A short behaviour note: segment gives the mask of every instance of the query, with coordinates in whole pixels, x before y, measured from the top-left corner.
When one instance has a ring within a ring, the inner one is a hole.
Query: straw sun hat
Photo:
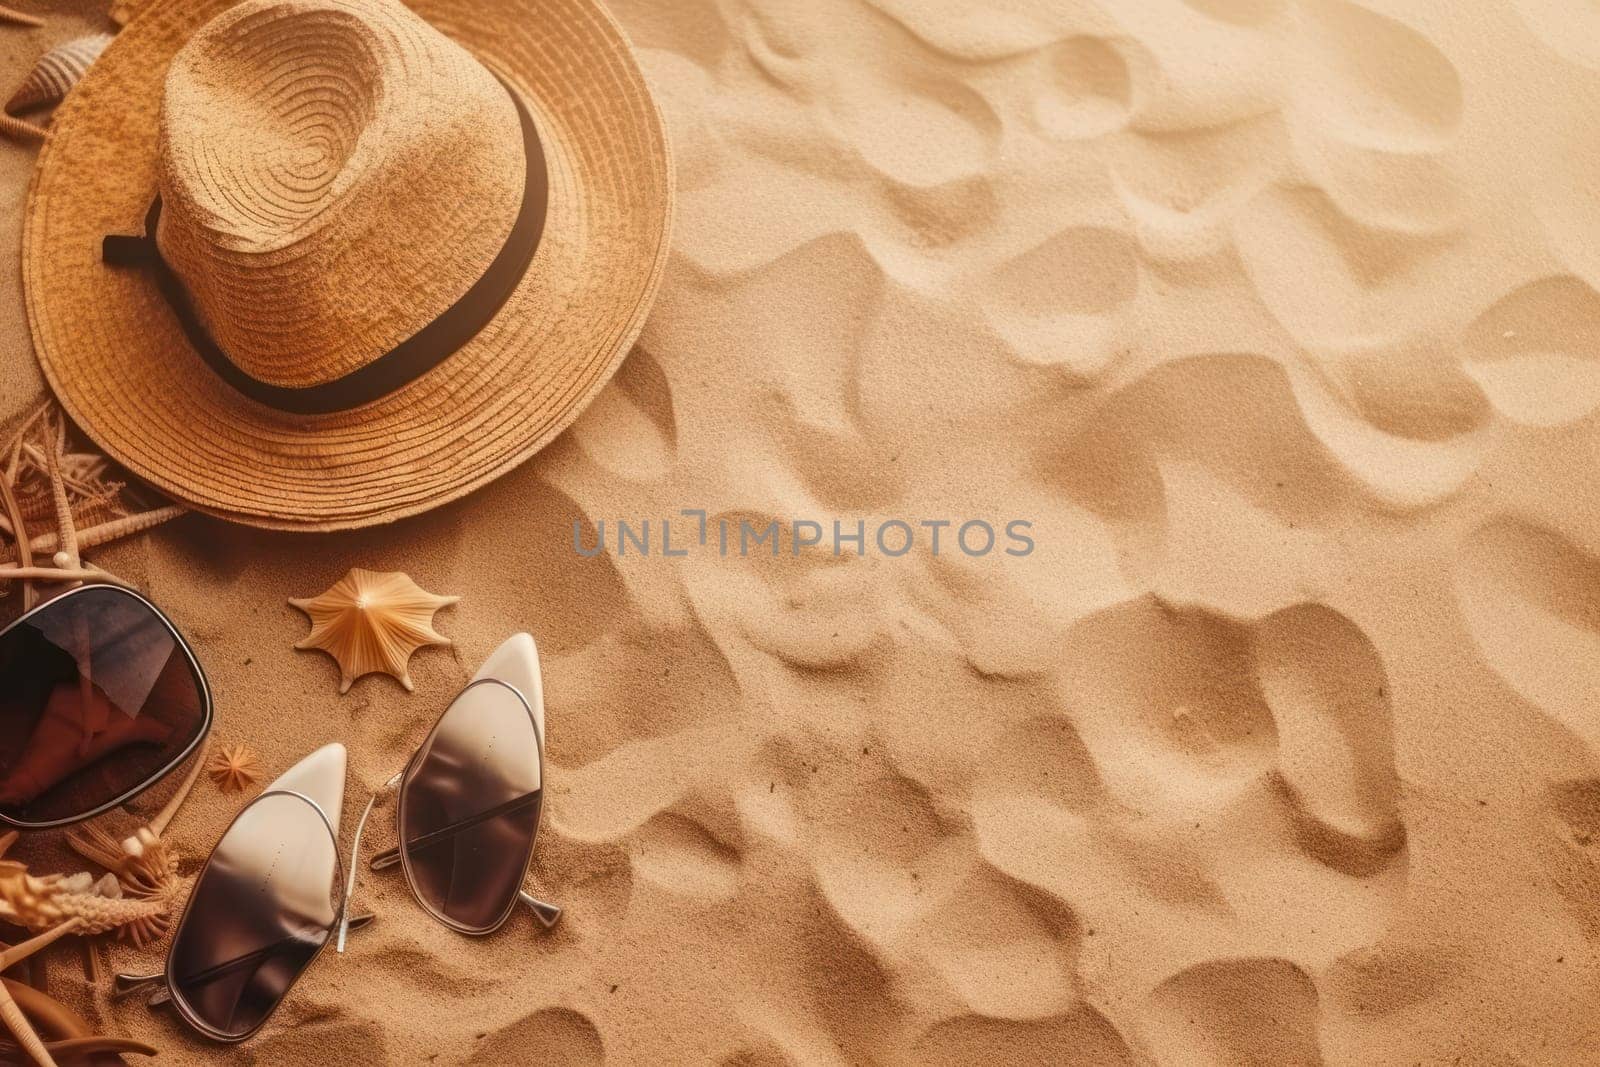
[[[390,521],[462,496],[528,458],[569,424],[612,374],[639,333],[667,257],[673,183],[662,123],[619,27],[591,0],[252,0],[152,0],[113,42],[57,112],[31,188],[24,233],[23,274],[35,348],[52,388],[79,426],[128,469],[201,511],[260,526],[328,530]]]

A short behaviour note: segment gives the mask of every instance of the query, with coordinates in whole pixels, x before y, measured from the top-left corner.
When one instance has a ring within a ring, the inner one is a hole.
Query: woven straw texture
[[[157,0],[120,34],[58,111],[35,173],[24,231],[23,279],[36,350],[51,387],[87,434],[131,470],[199,511],[275,529],[338,529],[391,521],[463,496],[534,454],[572,421],[616,369],[641,328],[666,260],[672,208],[671,165],[662,122],[618,26],[590,0],[538,0],[518,5],[422,0],[406,5],[520,93],[540,128],[549,167],[550,209],[542,242],[526,277],[494,321],[463,349],[401,391],[353,411],[317,416],[287,415],[245,399],[216,377],[194,351],[148,273],[103,265],[98,251],[103,234],[139,232],[153,195],[164,192],[160,246],[192,290],[201,318],[234,360],[257,377],[282,384],[308,385],[347,373],[404,338],[466,291],[510,229],[524,173],[513,108],[486,71],[383,0],[252,0],[201,32],[229,0]],[[281,47],[286,32],[303,36],[304,46]]]

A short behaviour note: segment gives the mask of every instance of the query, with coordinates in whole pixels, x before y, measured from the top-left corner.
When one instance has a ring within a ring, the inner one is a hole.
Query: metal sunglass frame
[[[200,885],[219,847],[247,811],[270,797],[293,797],[306,802],[322,821],[333,849],[334,878],[328,889],[335,902],[333,922],[328,923],[328,935],[280,994],[274,1004],[258,1022],[243,1033],[224,1033],[201,1020],[178,991],[178,980],[173,975],[173,955],[194,907],[195,895],[192,889],[166,949],[166,970],[162,977],[166,983],[166,998],[185,1022],[211,1040],[233,1045],[251,1039],[277,1013],[291,992],[333,939],[334,929],[346,929],[348,925],[344,908],[346,897],[338,891],[344,878],[344,856],[339,849],[339,834],[321,806],[305,794],[292,789],[269,789],[239,809],[205,859],[205,865],[195,877],[194,885]]]
[[[429,917],[460,933],[472,936],[487,936],[499,930],[515,910],[517,903],[527,904],[544,927],[552,928],[560,918],[561,908],[534,897],[519,886],[531,867],[544,814],[542,795],[537,819],[529,840],[527,857],[521,871],[518,892],[510,898],[496,921],[485,928],[470,927],[452,920],[427,904],[418,890],[403,849],[400,845],[375,855],[370,862],[371,869],[379,872],[399,863],[405,875],[407,886],[416,902]],[[404,789],[405,781],[423,750],[420,744],[400,772],[391,777],[369,800],[357,825],[353,840],[336,946],[336,953],[344,953],[349,923],[349,911],[358,875],[361,840],[368,820],[379,800]],[[518,688],[499,678],[487,677],[474,680],[456,693],[429,731],[430,738],[461,697],[479,685],[501,686],[515,696],[527,715],[530,726],[534,732],[541,795],[545,781],[543,733],[526,697]]]
[[[151,1008],[170,1003],[189,1026],[209,1040],[235,1045],[251,1038],[267,1024],[301,978],[334,941],[337,953],[343,953],[348,932],[372,922],[373,914],[352,915],[350,909],[359,868],[360,846],[365,825],[378,801],[402,784],[421,752],[420,744],[404,767],[369,799],[353,837],[350,862],[345,864],[337,832],[323,807],[304,793],[290,789],[269,789],[251,800],[234,816],[212,849],[194,882],[198,886],[210,867],[218,847],[244,815],[267,797],[288,796],[304,802],[317,814],[334,849],[335,869],[330,891],[335,900],[335,916],[324,939],[270,1009],[252,1028],[236,1035],[220,1031],[200,1019],[180,993],[171,968],[172,954],[191,918],[195,896],[192,889],[182,915],[170,938],[165,970],[156,974],[118,974],[113,985],[113,997],[121,997],[158,980],[164,985],[149,1001]],[[371,867],[380,871],[399,863],[406,871],[408,889],[426,914],[450,928],[471,936],[487,936],[502,928],[519,903],[527,904],[546,928],[555,926],[562,909],[535,898],[520,886],[496,921],[489,927],[478,929],[455,923],[428,906],[418,892],[398,846],[372,857]],[[458,691],[436,721],[430,735],[463,694],[479,685],[497,685],[509,691],[520,703],[534,732],[541,794],[544,787],[544,736],[528,700],[516,686],[495,677],[476,679]],[[524,880],[532,864],[544,812],[542,797],[520,877]]]
[[[20,830],[33,831],[56,829],[89,820],[121,806],[154,786],[183,764],[195,751],[208,735],[213,722],[213,701],[206,676],[188,643],[161,609],[136,591],[112,583],[96,582],[76,586],[28,610],[0,630],[0,641],[32,617],[59,605],[69,598],[94,590],[109,590],[132,598],[149,610],[166,628],[192,668],[202,705],[201,723],[193,738],[172,760],[131,789],[91,810],[65,818],[40,822],[22,821],[0,811],[0,824]]]

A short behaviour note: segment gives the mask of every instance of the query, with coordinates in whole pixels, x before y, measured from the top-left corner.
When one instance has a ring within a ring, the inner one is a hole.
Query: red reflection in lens
[[[199,668],[171,626],[142,598],[115,587],[97,586],[71,591],[28,614],[0,633],[0,813],[22,824],[47,824],[83,818],[152,784],[195,746],[209,723],[209,702]]]

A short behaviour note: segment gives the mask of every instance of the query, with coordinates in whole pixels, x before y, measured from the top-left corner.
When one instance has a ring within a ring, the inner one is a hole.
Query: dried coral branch
[[[182,888],[175,875],[150,891],[130,886],[131,896],[124,896],[124,885],[117,873],[109,873],[98,880],[86,871],[71,875],[31,876],[23,863],[0,859],[0,919],[31,930],[41,930],[67,919],[80,920],[76,927],[81,933],[90,935],[114,930],[140,948],[164,936],[171,923],[171,910]],[[0,856],[4,855],[17,838],[15,831],[0,836]]]
[[[50,450],[47,456],[47,470],[52,492],[52,500],[56,513],[59,548],[54,556],[55,565],[64,569],[81,567],[80,558],[67,488],[61,473],[61,448]]]
[[[181,890],[176,853],[160,837],[190,793],[206,761],[203,748],[194,758],[187,776],[164,806],[150,822],[120,841],[104,829],[91,823],[74,828],[66,836],[69,846],[87,859],[111,872],[119,885],[136,899],[163,902],[163,910],[132,919],[120,928],[119,933],[140,947],[164,936],[171,923],[170,906]],[[0,889],[4,886],[3,870],[0,870]],[[3,893],[0,893],[0,910],[3,910]]]
[[[150,529],[187,513],[187,509],[174,505],[168,505],[147,511],[125,516],[89,528],[77,533],[77,542],[79,550],[93,548]],[[44,534],[33,537],[31,547],[35,553],[54,552],[57,542],[54,534]]]
[[[148,829],[157,839],[163,833],[189,795],[204,765],[207,746],[203,744],[192,760],[190,770],[183,781],[161,810],[148,824]]]
[[[0,581],[11,580],[23,581],[76,582],[90,581],[103,582],[130,587],[129,583],[98,567],[83,567],[72,569],[49,567],[16,567],[0,566]]]
[[[181,506],[144,500],[144,492],[128,491],[127,482],[112,477],[113,466],[102,456],[74,449],[68,419],[54,402],[47,401],[22,421],[0,455],[0,531],[16,544],[14,549],[0,541],[0,581],[22,581],[25,609],[37,602],[33,583],[95,581],[128,584],[81,561],[81,551],[150,529],[185,512]],[[52,532],[33,534],[29,526],[45,522],[47,516],[54,519]],[[37,556],[48,557],[55,566],[34,568]],[[8,548],[17,565],[11,567],[4,557]]]
[[[135,944],[142,946],[165,932],[175,891],[149,897],[125,897],[119,879],[110,873],[97,880],[90,872],[33,876],[23,862],[0,859],[0,919],[33,931],[47,930],[69,920],[79,920],[77,928],[85,936],[128,929]]]
[[[125,851],[123,843],[100,827],[88,825],[71,830],[66,839],[74,851],[114,874],[126,889],[137,894],[149,896],[157,894],[177,880],[174,856],[164,847],[144,847],[138,856]]]
[[[54,1067],[55,1062],[39,1035],[29,1021],[6,984],[0,981],[0,1018],[16,1040],[35,1062],[43,1067]],[[8,969],[47,946],[66,934],[79,931],[83,923],[78,918],[69,918],[41,934],[0,953],[0,970]]]
[[[19,564],[19,571],[29,569],[32,565],[31,549],[19,503],[8,479],[0,477],[0,501],[4,506],[9,517],[15,534]],[[35,600],[35,592],[30,580],[25,576],[19,576],[23,582],[23,610],[31,609]]]
[[[7,23],[19,26],[33,28],[45,26],[44,20],[36,16],[19,11],[9,7],[0,6],[0,22]]]

